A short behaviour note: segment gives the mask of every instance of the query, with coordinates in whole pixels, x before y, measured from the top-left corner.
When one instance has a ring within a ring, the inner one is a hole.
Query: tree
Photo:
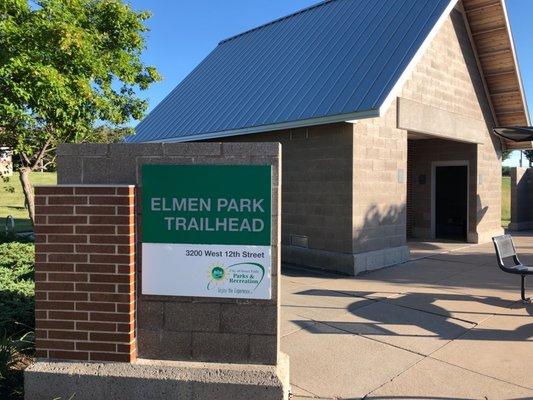
[[[523,151],[526,158],[527,158],[529,162],[529,166],[530,168],[533,167],[533,150],[525,150]]]
[[[502,162],[508,159],[512,153],[512,150],[504,150],[506,151],[502,151]]]
[[[117,128],[103,125],[94,129],[90,136],[90,141],[97,143],[117,143],[122,142],[125,137],[133,133],[130,128],[122,127]]]
[[[146,11],[137,12],[120,0],[36,0],[30,5],[28,0],[0,0],[0,144],[10,146],[21,159],[20,178],[32,222],[34,222],[34,209],[33,190],[28,174],[42,165],[42,160],[53,161],[52,155],[58,143],[90,141],[96,122],[118,126],[124,125],[133,119],[141,119],[147,107],[147,102],[137,97],[137,89],[144,90],[160,78],[155,68],[144,64],[141,60],[141,54],[145,47],[144,32],[148,31],[144,23],[151,16]]]

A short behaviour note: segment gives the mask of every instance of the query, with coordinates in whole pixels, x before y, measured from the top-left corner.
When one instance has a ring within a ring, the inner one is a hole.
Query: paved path
[[[355,278],[349,278],[285,268],[282,281],[282,350],[291,356],[291,380],[294,399],[511,399],[533,399],[533,305],[524,306],[519,301],[519,277],[501,272],[496,265],[492,244],[473,246],[417,260]],[[533,234],[514,238],[523,263],[533,263]],[[528,283],[529,294],[533,297],[533,278]]]

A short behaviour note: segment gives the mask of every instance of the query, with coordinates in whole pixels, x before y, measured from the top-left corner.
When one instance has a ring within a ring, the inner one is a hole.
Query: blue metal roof
[[[127,138],[129,142],[180,140],[190,140],[263,130],[278,129],[288,123],[331,122],[349,119],[361,115],[374,116],[438,20],[452,0],[329,0],[259,27],[222,41],[136,128],[136,134]]]

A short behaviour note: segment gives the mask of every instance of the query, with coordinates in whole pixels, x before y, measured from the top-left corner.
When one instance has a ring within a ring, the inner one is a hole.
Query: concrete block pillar
[[[36,273],[36,355],[40,359],[132,362],[136,356],[135,325],[135,282],[134,259],[135,255],[134,186],[69,186],[37,187],[35,191],[36,211]]]
[[[531,206],[533,199],[533,169],[529,168],[521,168],[513,167],[511,170],[511,221],[509,227],[512,230],[527,230],[533,228],[533,209]]]

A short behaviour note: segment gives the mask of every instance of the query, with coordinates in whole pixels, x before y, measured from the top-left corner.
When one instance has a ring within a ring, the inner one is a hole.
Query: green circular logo
[[[214,280],[218,281],[223,279],[225,275],[225,269],[219,266],[215,266],[211,271],[211,276]]]

